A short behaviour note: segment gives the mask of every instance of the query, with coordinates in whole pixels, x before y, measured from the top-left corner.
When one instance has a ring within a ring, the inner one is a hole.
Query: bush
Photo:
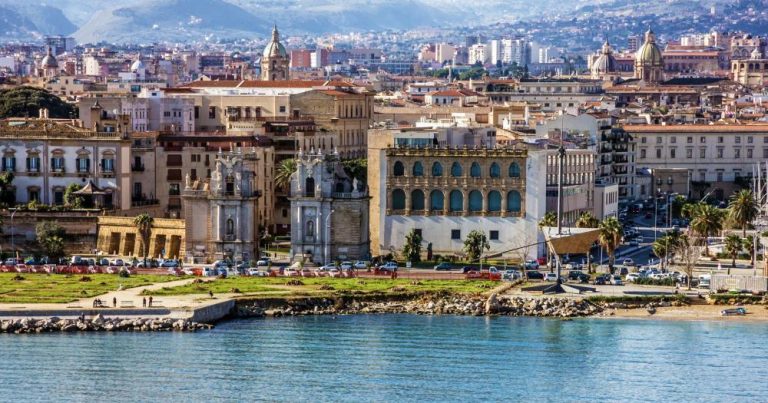
[[[130,276],[130,275],[129,271],[123,268],[119,271],[118,276],[122,278],[129,278]]]
[[[650,278],[639,278],[634,281],[634,284],[642,285],[665,286],[675,286],[677,281],[673,278],[656,279]]]
[[[588,297],[586,300],[593,303],[610,303],[614,302],[621,303],[629,303],[642,304],[654,302],[676,301],[682,303],[688,303],[688,298],[683,294],[674,294],[676,295],[662,296],[650,296],[646,295],[642,296],[609,296],[601,295]]]

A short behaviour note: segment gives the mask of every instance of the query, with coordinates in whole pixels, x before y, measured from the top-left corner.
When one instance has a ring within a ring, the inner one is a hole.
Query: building
[[[594,213],[595,197],[595,157],[596,153],[592,150],[580,149],[566,149],[565,158],[563,165],[562,225],[567,226],[573,226],[581,214],[586,212]],[[546,196],[546,211],[558,211],[558,192],[560,156],[558,150],[549,149],[545,151],[547,155]]]
[[[642,46],[640,47],[635,56],[635,77],[645,83],[658,83],[664,80],[664,62],[661,51],[656,43],[656,37],[654,32],[650,28],[645,34],[645,40]]]
[[[72,52],[76,45],[76,41],[71,37],[67,37],[59,35],[57,36],[46,36],[44,39],[46,46],[52,49],[54,55],[60,55],[66,52]]]
[[[256,159],[254,155],[240,149],[227,152],[219,152],[216,156],[210,177],[206,180],[193,180],[190,175],[186,175],[182,196],[185,213],[185,235],[184,240],[188,258],[227,259],[231,261],[248,261],[258,257],[258,244],[260,237],[256,200],[262,195],[256,188]]]
[[[618,65],[609,42],[606,40],[602,47],[600,54],[592,63],[590,66],[591,76],[592,79],[597,79],[607,81],[613,81],[619,78]]]
[[[354,178],[348,176],[339,162],[339,155],[324,155],[321,150],[307,152],[300,152],[297,159],[297,171],[292,175],[290,196],[291,214],[291,248],[293,261],[327,264],[335,260],[370,260],[369,223],[369,198],[364,185]]]
[[[489,254],[504,254],[518,260],[537,257],[541,249],[536,243],[540,241],[537,223],[545,215],[546,161],[545,154],[523,150],[494,148],[495,140],[484,146],[472,146],[464,142],[461,136],[447,139],[435,131],[405,129],[401,130],[369,130],[368,181],[371,197],[371,248],[374,256],[401,252],[406,235],[413,229],[420,233],[424,241],[424,251],[429,247],[437,255],[461,255],[464,239],[471,230],[478,230],[487,234],[491,247]]]
[[[261,71],[261,79],[265,81],[269,81],[288,80],[290,76],[290,58],[285,48],[280,42],[279,33],[275,24],[272,32],[272,36],[270,41],[264,49],[260,63]]]
[[[756,47],[753,51],[750,59],[731,60],[731,74],[734,81],[746,86],[756,88],[763,88],[768,82],[768,61]]]
[[[135,217],[99,216],[97,226],[97,240],[96,245],[98,250],[106,254],[141,259],[144,254],[141,236],[133,221]],[[147,247],[147,254],[148,258],[169,259],[181,259],[185,257],[187,250],[184,242],[185,232],[185,220],[176,219],[158,218],[153,219],[152,229]]]
[[[617,217],[619,206],[619,188],[618,184],[602,183],[598,181],[594,187],[594,215],[597,219],[602,220],[609,217]]]
[[[14,173],[13,185],[16,203],[27,203],[33,201],[43,204],[60,206],[65,204],[64,196],[66,188],[73,184],[84,186],[91,184],[100,194],[97,200],[89,200],[88,207],[98,207],[118,210],[130,208],[130,145],[127,128],[114,121],[103,121],[96,125],[96,129],[85,129],[78,120],[47,119],[47,110],[42,109],[39,118],[11,118],[0,121],[0,152],[2,156],[1,171]]]

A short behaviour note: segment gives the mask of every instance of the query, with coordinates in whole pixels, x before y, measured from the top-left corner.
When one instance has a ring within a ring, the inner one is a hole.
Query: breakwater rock
[[[56,317],[44,319],[37,319],[29,318],[4,320],[0,321],[0,333],[14,333],[19,334],[32,333],[66,332],[89,331],[132,331],[136,332],[151,331],[193,331],[212,328],[212,325],[193,322],[188,319],[158,318],[105,318],[99,314],[92,318],[83,320],[79,319],[64,319]]]
[[[601,312],[602,308],[582,299],[539,297],[510,297],[493,294],[489,297],[456,295],[444,295],[418,294],[416,295],[342,296],[331,298],[252,299],[238,299],[234,315],[241,318],[248,317],[273,317],[303,315],[374,314],[397,313],[432,315],[497,315],[520,316],[555,317],[565,318],[594,315]]]

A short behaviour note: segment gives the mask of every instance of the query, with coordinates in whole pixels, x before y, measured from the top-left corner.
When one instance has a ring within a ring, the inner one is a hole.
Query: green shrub
[[[676,280],[673,278],[656,279],[650,278],[641,278],[635,279],[634,284],[642,285],[665,286],[675,286]]]

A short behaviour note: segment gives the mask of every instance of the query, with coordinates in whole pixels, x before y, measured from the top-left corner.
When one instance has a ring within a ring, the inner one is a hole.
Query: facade
[[[328,156],[319,151],[300,152],[297,159],[297,171],[292,175],[290,196],[291,214],[291,248],[293,261],[327,264],[335,260],[358,259],[370,259],[369,227],[369,199],[365,186],[355,178],[349,178],[339,162],[339,154]]]
[[[768,61],[756,48],[753,52],[751,59],[731,60],[731,72],[733,80],[745,86],[756,88],[763,88],[768,81]]]
[[[290,76],[289,67],[290,69],[290,58],[285,48],[280,42],[279,33],[275,25],[272,32],[272,36],[271,40],[264,49],[260,63],[261,71],[261,79],[265,81],[271,81],[288,80]]]
[[[619,205],[619,185],[614,183],[612,184],[601,183],[597,182],[594,187],[595,191],[594,196],[594,215],[597,219],[602,220],[609,217],[617,217]]]
[[[615,81],[619,76],[618,64],[611,48],[610,43],[606,40],[598,57],[594,60],[590,66],[591,76],[592,79],[597,79],[607,81]]]
[[[144,253],[141,237],[133,221],[135,217],[100,216],[98,220],[97,229],[98,236],[97,241],[97,249],[103,253],[117,256],[142,258]],[[183,240],[185,235],[185,220],[158,218],[154,218],[147,251],[148,258],[158,258],[179,259],[184,257],[186,252]]]
[[[41,110],[41,117],[37,119],[13,118],[0,121],[0,151],[2,157],[1,171],[14,173],[14,185],[17,203],[27,203],[33,200],[43,204],[63,205],[65,189],[71,184],[85,185],[90,181],[105,193],[101,201],[102,207],[127,210],[131,206],[129,189],[130,181],[130,144],[126,127],[115,127],[114,122],[101,125],[98,130],[84,129],[80,121],[72,120],[48,119],[46,110]]]
[[[585,212],[594,213],[595,197],[595,151],[583,149],[567,149],[563,169],[563,213],[562,220],[564,226],[573,226],[581,214]],[[546,150],[547,157],[546,194],[546,211],[558,211],[558,181],[560,157],[557,150]]]
[[[515,249],[511,256],[519,259],[539,255],[537,222],[545,213],[545,184],[546,161],[544,154],[521,150],[486,147],[469,148],[465,146],[439,145],[436,139],[427,139],[429,145],[418,146],[418,139],[424,140],[424,133],[395,130],[370,130],[369,134],[368,177],[371,194],[371,234],[372,254],[377,255],[399,252],[402,248],[405,237],[413,228],[420,232],[426,246],[430,244],[435,254],[461,254],[464,238],[472,230],[485,231],[491,245],[490,254],[503,253]]]

